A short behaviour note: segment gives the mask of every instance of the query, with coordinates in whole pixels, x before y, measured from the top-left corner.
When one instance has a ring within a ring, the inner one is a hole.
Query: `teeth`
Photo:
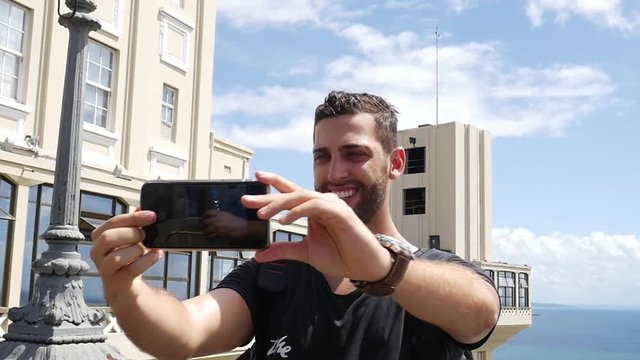
[[[335,194],[341,199],[349,197],[354,195],[357,192],[354,190],[348,190],[346,191],[342,191],[332,192]]]

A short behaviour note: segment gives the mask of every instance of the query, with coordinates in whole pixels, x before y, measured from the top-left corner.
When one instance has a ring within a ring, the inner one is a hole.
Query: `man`
[[[497,322],[500,306],[495,288],[479,269],[455,256],[435,250],[421,251],[405,240],[393,224],[389,210],[389,182],[403,174],[406,158],[396,139],[397,111],[381,98],[373,95],[332,92],[316,110],[313,156],[316,192],[305,190],[275,174],[257,172],[256,179],[274,187],[279,193],[243,197],[244,207],[258,209],[258,216],[266,220],[286,209],[279,223],[288,224],[302,217],[308,218],[308,234],[301,243],[276,243],[257,253],[255,259],[238,267],[211,292],[180,302],[168,293],[150,287],[142,281],[141,274],[159,259],[161,252],[144,250],[139,244],[143,237],[140,227],[153,222],[156,214],[143,211],[116,216],[94,231],[92,257],[102,277],[107,300],[124,331],[138,346],[161,359],[179,359],[227,351],[256,338],[251,356],[256,359],[464,359],[464,350],[478,347],[485,341]]]

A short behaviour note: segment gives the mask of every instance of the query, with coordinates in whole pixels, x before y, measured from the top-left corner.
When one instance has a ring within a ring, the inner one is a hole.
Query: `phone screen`
[[[151,248],[206,250],[204,249],[261,249],[268,246],[270,237],[269,221],[258,219],[256,209],[247,209],[241,204],[240,197],[245,194],[259,195],[268,193],[268,186],[256,181],[150,181],[143,184],[141,192],[141,209],[154,211],[157,215],[157,222],[143,228],[145,232],[144,245]]]

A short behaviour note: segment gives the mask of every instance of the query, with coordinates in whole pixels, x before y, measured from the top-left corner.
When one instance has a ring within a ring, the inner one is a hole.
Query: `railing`
[[[8,330],[9,321],[8,318],[8,312],[9,308],[5,307],[0,307],[0,337],[5,334]]]
[[[118,323],[116,318],[113,314],[108,306],[95,306],[94,309],[101,310],[104,314],[104,318],[100,323],[103,328],[103,332],[105,335],[112,334],[119,334],[123,333],[123,332]]]
[[[503,307],[501,310],[501,316],[531,316],[532,314],[532,309],[529,307]]]

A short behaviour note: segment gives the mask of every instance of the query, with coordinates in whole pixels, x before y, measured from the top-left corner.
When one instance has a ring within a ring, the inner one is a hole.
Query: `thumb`
[[[256,252],[255,259],[258,262],[269,262],[279,260],[295,260],[308,263],[308,259],[307,246],[305,240],[300,242],[287,242],[273,243],[267,248]]]

